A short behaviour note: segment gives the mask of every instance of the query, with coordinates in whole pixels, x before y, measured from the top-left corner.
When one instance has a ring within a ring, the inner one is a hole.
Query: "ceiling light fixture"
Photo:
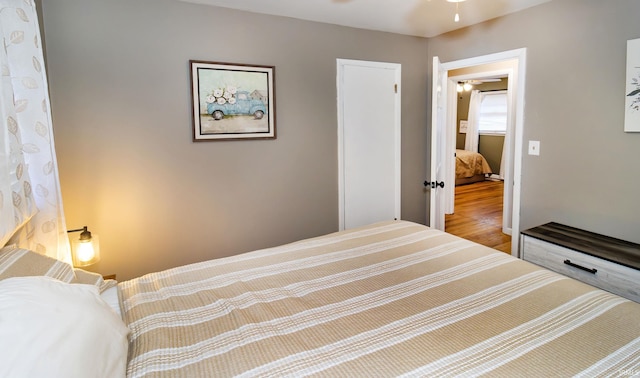
[[[454,18],[454,22],[459,22],[460,18],[459,13],[459,3],[464,1],[466,0],[447,0],[447,2],[451,2],[456,3],[456,12]]]
[[[457,82],[457,92],[470,91],[472,88],[473,90],[473,85],[471,82],[467,81]]]

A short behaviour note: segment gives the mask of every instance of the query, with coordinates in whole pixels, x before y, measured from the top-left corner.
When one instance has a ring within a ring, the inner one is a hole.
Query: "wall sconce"
[[[68,230],[67,233],[81,232],[78,238],[71,240],[71,248],[73,265],[76,267],[81,267],[91,265],[97,263],[100,259],[100,255],[98,239],[98,235],[92,235],[90,231],[89,232],[86,225],[82,229]]]

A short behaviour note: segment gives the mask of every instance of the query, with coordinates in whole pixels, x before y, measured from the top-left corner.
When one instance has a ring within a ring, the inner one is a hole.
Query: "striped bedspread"
[[[172,269],[119,283],[122,311],[131,333],[127,376],[132,377],[316,376],[353,377],[490,375],[507,377],[606,376],[632,376],[640,373],[640,305],[471,242],[414,223],[400,221],[377,224],[277,247]]]

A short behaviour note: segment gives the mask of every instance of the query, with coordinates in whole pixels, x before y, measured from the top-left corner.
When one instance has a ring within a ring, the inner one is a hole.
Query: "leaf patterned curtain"
[[[0,49],[0,127],[0,247],[9,242],[67,262],[71,262],[69,245],[64,218],[54,145],[47,84],[40,33],[34,0],[0,0],[0,31],[4,45]]]

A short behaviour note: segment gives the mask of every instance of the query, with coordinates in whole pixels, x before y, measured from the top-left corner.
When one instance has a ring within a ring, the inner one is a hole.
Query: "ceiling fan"
[[[500,78],[485,78],[483,79],[472,79],[463,81],[462,83],[467,83],[473,85],[475,85],[490,82],[500,82],[503,80]]]
[[[490,82],[500,82],[503,80],[500,78],[483,78],[481,79],[474,79],[466,80],[458,82],[457,89],[458,92],[467,91],[469,91],[474,87],[472,86],[477,85]]]

